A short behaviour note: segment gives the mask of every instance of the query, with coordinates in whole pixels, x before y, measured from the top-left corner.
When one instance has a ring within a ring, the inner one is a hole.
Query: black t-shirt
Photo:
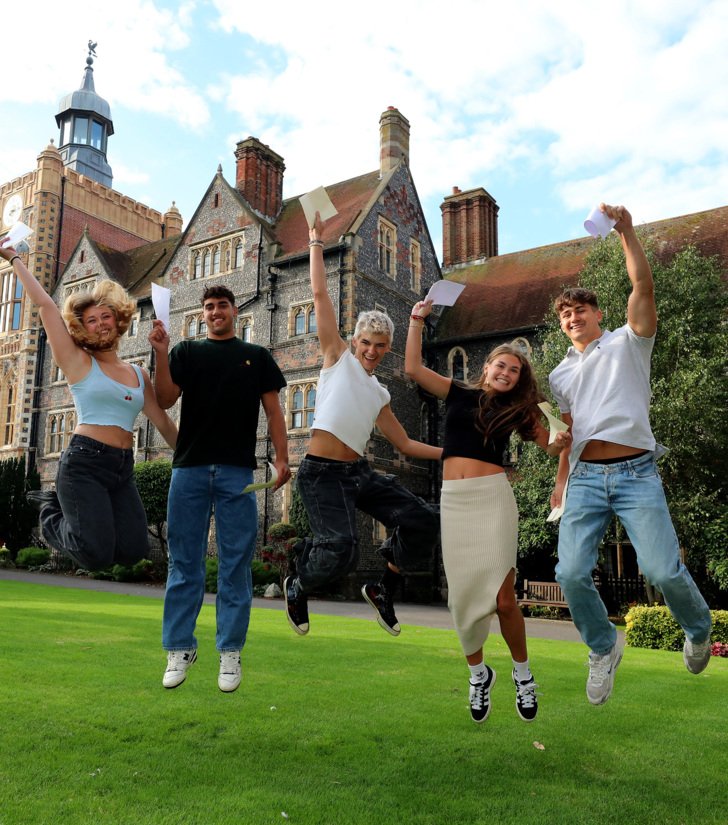
[[[204,339],[197,341],[182,341],[172,349],[169,360],[172,380],[182,389],[179,434],[173,462],[174,467],[222,464],[256,468],[255,454],[261,394],[280,389],[287,383],[268,349],[233,338],[223,340]]]
[[[453,380],[445,401],[446,407],[444,423],[444,440],[442,458],[455,457],[470,458],[500,466],[504,465],[504,454],[508,446],[513,428],[489,436],[485,444],[484,435],[477,425],[480,398],[483,394],[483,390],[467,388]],[[494,412],[498,407],[497,398],[492,401]]]

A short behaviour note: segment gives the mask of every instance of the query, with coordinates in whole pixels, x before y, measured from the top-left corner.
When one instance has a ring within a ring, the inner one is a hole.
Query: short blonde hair
[[[365,331],[374,334],[387,335],[391,344],[394,334],[394,326],[390,317],[379,310],[361,311],[357,321],[354,332],[354,338],[359,338]]]
[[[115,317],[119,337],[126,332],[137,308],[136,301],[131,298],[121,285],[111,279],[105,279],[98,282],[92,292],[82,292],[69,295],[64,304],[62,314],[70,334],[74,341],[81,347],[94,343],[92,338],[83,326],[83,314],[89,308],[95,306],[104,306],[110,308]]]

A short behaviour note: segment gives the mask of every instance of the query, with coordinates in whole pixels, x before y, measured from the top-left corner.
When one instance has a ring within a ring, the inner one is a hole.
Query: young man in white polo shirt
[[[612,691],[615,671],[622,657],[615,630],[592,579],[600,544],[613,515],[618,515],[633,545],[642,574],[663,593],[668,607],[685,632],[684,661],[690,673],[701,673],[710,659],[711,614],[706,603],[680,558],[678,541],[670,517],[655,460],[665,449],[657,445],[649,424],[650,386],[650,360],[658,325],[651,268],[635,232],[630,214],[623,206],[601,205],[601,210],[613,219],[622,244],[632,289],[628,302],[627,325],[613,331],[601,331],[602,316],[595,293],[585,289],[567,289],[554,301],[561,327],[572,343],[564,360],[549,374],[550,385],[566,423],[572,427],[572,447],[562,452],[551,506],[560,506],[568,478],[565,506],[560,525],[556,577],[563,590],[574,621],[590,651],[586,696],[594,706],[606,702]]]

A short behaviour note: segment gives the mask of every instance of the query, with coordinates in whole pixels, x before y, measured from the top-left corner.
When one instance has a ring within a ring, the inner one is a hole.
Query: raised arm
[[[278,391],[272,390],[261,395],[261,402],[267,418],[268,430],[275,453],[275,460],[274,465],[278,474],[278,479],[274,489],[278,489],[290,479],[291,475],[289,464],[288,446],[285,419],[281,406]]]
[[[11,247],[0,248],[0,257],[10,262],[27,295],[39,308],[39,312],[48,340],[55,361],[69,380],[74,381],[74,373],[78,370],[85,372],[88,368],[88,357],[74,341],[69,333],[59,309],[53,300],[43,288],[36,278],[32,276],[16,251]]]
[[[382,433],[398,451],[406,455],[416,458],[435,460],[441,460],[442,448],[429,445],[409,438],[406,432],[392,411],[390,405],[385,405],[380,412],[375,423]]]
[[[156,428],[170,447],[175,448],[178,434],[177,426],[167,413],[159,407],[154,388],[146,371],[142,370],[145,385],[144,396],[144,403],[143,412]]]
[[[323,367],[328,367],[336,363],[347,345],[340,335],[335,310],[330,296],[328,292],[326,274],[323,255],[323,242],[321,241],[322,223],[317,211],[314,226],[309,229],[310,269],[310,279],[315,311],[319,342],[324,359]]]
[[[619,235],[625,255],[626,267],[632,286],[632,291],[628,300],[627,320],[630,327],[639,337],[651,337],[656,333],[657,319],[653,277],[649,263],[634,228],[631,213],[623,206],[612,206],[601,203],[600,208],[611,218],[617,221],[614,229]]]
[[[405,371],[408,376],[424,389],[439,398],[446,398],[453,380],[442,375],[424,366],[422,362],[422,334],[424,326],[424,319],[431,313],[432,301],[420,301],[415,304],[412,310],[406,345],[405,360]]]
[[[148,337],[150,343],[156,354],[156,364],[154,382],[154,387],[158,404],[164,410],[168,409],[174,405],[181,393],[180,387],[173,382],[170,371],[169,362],[169,336],[162,321],[154,319],[152,329]]]

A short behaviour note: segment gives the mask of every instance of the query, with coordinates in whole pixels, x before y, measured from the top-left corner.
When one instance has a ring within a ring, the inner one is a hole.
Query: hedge
[[[666,606],[632,606],[625,616],[626,626],[625,640],[628,646],[677,651],[682,649],[685,637],[684,632]],[[713,625],[711,633],[711,642],[728,643],[728,610],[711,610]]]

